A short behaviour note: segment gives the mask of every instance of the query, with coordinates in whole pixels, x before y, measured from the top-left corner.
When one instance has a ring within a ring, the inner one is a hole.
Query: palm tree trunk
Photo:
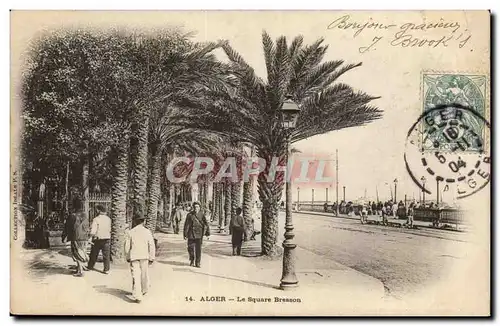
[[[219,193],[220,193],[218,206],[219,214],[219,221],[220,231],[221,233],[224,228],[224,212],[225,192],[224,183],[221,182],[219,185]]]
[[[133,176],[134,178],[133,182],[134,186],[133,193],[134,216],[138,207],[140,206],[141,212],[145,212],[146,204],[146,197],[148,173],[148,143],[149,121],[149,117],[145,109],[141,109],[142,112],[140,114],[141,118],[136,127],[137,146],[135,155],[133,155],[133,163],[134,171]]]
[[[244,182],[243,189],[243,216],[245,223],[245,240],[249,240],[254,231],[253,216],[252,217],[253,211],[253,206],[254,198],[253,194],[254,184],[254,177],[249,175],[249,180],[246,182]],[[255,156],[255,148],[253,145],[251,148],[251,152],[250,156],[253,157]]]
[[[248,182],[244,182],[243,189],[243,216],[245,223],[245,240],[249,240],[253,232],[253,215],[252,217],[253,209],[252,211],[253,205],[253,188],[254,180],[251,176]]]
[[[241,183],[239,182],[233,182],[231,188],[231,219],[234,219],[236,216],[236,209],[241,206]]]
[[[202,206],[203,208],[203,188],[201,183],[199,182],[195,185],[197,185],[198,199],[198,200]]]
[[[82,184],[83,204],[84,216],[86,221],[89,221],[89,169],[90,161],[88,155],[84,158],[82,173]]]
[[[218,182],[217,185],[217,195],[218,193],[216,204],[216,209],[215,209],[217,216],[218,221],[216,220],[219,226],[219,232],[222,232],[223,228],[224,218],[223,204],[224,200],[224,185],[222,182]]]
[[[258,181],[258,191],[260,200],[262,203],[261,217],[262,225],[261,229],[262,233],[261,251],[262,255],[273,257],[279,255],[280,251],[277,244],[278,234],[278,225],[279,203],[281,199],[284,183],[283,172],[277,172],[276,176],[272,182],[267,182],[267,176],[269,172],[269,166],[267,166],[263,173],[259,174]],[[266,159],[266,162],[271,162],[273,156],[279,156],[275,154],[276,153],[259,150],[258,156]],[[282,155],[279,157],[283,157],[280,161],[280,165],[284,164],[284,157]]]
[[[229,222],[231,218],[231,214],[232,208],[231,210],[232,204],[231,197],[232,193],[231,189],[232,185],[229,181],[226,181],[225,185],[225,189],[224,212],[224,228],[225,232],[229,232]]]
[[[146,225],[149,230],[154,233],[156,229],[157,221],[158,207],[158,203],[160,196],[160,185],[161,177],[160,173],[161,153],[156,144],[152,146],[153,148],[152,159],[152,163],[148,185],[147,218]]]
[[[218,213],[216,208],[217,206],[216,204],[218,196],[217,191],[217,183],[213,182],[212,185],[212,196],[211,200],[212,202],[211,221],[218,221]]]
[[[115,263],[124,261],[124,250],[123,250],[125,238],[126,208],[128,178],[129,150],[129,146],[130,144],[127,135],[123,141],[116,150],[116,157],[113,165],[114,169],[114,179],[112,187],[111,196],[112,225],[111,226],[111,254]]]
[[[201,187],[202,185],[203,192],[202,190],[203,195],[202,202],[204,206],[208,208],[208,180],[206,180],[202,183]]]
[[[69,161],[67,161],[66,166],[65,185],[65,197],[64,210],[67,215],[69,212],[69,169],[70,171]]]

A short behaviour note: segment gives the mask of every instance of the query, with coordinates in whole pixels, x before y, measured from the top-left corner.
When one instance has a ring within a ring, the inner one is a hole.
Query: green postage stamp
[[[481,117],[488,119],[487,85],[488,81],[487,76],[476,74],[423,72],[422,77],[422,104],[423,114],[431,116],[439,114],[441,111],[428,112],[440,105],[447,105],[458,104],[468,108],[472,111],[475,111],[478,115],[469,113],[462,117],[466,125],[470,127],[470,131],[465,136],[464,143],[471,145],[463,149],[463,152],[478,152],[484,149],[484,144],[488,138],[486,134],[487,132],[484,121]],[[445,151],[450,151],[454,145],[453,142],[437,139],[433,142],[422,139],[422,151],[432,151],[436,150]],[[477,135],[477,137],[466,139],[472,135]],[[441,137],[444,137],[442,133],[435,133]],[[439,144],[437,149],[434,144]],[[478,138],[483,141],[477,141]]]

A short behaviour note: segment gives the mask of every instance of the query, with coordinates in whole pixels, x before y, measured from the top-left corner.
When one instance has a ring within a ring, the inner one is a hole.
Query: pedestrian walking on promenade
[[[172,220],[174,233],[177,234],[179,234],[179,230],[181,222],[182,222],[183,214],[182,206],[180,205],[176,205],[178,206],[174,206],[173,211]]]
[[[382,222],[385,226],[386,225],[388,224],[387,211],[387,207],[384,205],[383,204],[381,210],[382,218]]]
[[[366,221],[367,223],[367,215],[368,211],[366,206],[364,205],[363,204],[360,208],[361,222],[363,225]]]
[[[209,224],[206,217],[205,212],[201,212],[201,206],[199,202],[195,202],[193,205],[193,210],[189,212],[186,218],[184,225],[184,239],[187,240],[189,258],[190,262],[190,266],[201,267],[201,252],[203,236],[210,237],[210,231]]]
[[[89,223],[83,211],[83,206],[81,200],[75,199],[72,204],[74,212],[67,218],[62,236],[62,240],[63,244],[67,240],[71,242],[71,249],[72,259],[77,263],[77,268],[74,276],[79,277],[83,277],[83,272],[87,268],[84,266],[89,260],[87,253],[87,245],[89,238]]]
[[[102,251],[104,267],[103,273],[108,275],[110,268],[110,254],[111,224],[111,220],[106,214],[104,207],[101,205],[97,205],[96,209],[99,214],[92,220],[92,226],[90,234],[92,236],[93,244],[91,249],[90,258],[88,265],[88,269],[92,270],[97,260],[98,254]]]
[[[414,218],[414,203],[412,202],[409,206],[407,213],[407,223],[408,227],[413,228]]]
[[[241,251],[244,233],[244,220],[242,215],[242,211],[241,207],[236,207],[236,216],[231,220],[230,225],[232,232],[232,250],[233,248],[232,255],[234,256],[236,255],[241,256]]]
[[[154,262],[156,250],[154,239],[150,230],[143,226],[145,219],[142,215],[133,220],[136,225],[127,233],[125,244],[125,255],[127,260],[130,264],[130,268],[132,277],[132,300],[136,302],[141,302],[142,298],[148,291],[150,286],[149,277],[149,266]]]

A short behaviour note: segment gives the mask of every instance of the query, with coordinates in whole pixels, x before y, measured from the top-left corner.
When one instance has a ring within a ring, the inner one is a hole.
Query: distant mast
[[[336,213],[338,216],[338,209],[339,205],[338,200],[338,189],[339,183],[338,166],[338,149],[336,149]]]

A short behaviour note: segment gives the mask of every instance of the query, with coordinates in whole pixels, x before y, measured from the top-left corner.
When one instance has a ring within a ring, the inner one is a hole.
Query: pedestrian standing
[[[81,200],[75,199],[72,204],[72,207],[74,211],[67,219],[65,223],[65,227],[63,231],[62,238],[63,243],[67,240],[71,242],[71,255],[77,266],[74,276],[79,277],[83,277],[83,271],[87,269],[83,264],[88,263],[89,259],[87,252],[87,244],[89,237],[89,223],[83,211],[83,206]]]
[[[93,270],[99,254],[102,251],[103,262],[104,266],[103,273],[108,275],[110,268],[110,250],[111,228],[111,219],[106,215],[106,211],[102,205],[97,205],[96,209],[98,214],[93,220],[90,234],[92,238],[92,245],[88,267],[89,270]]]
[[[193,210],[189,212],[186,218],[184,225],[184,239],[187,240],[189,258],[190,262],[190,266],[201,267],[201,252],[203,236],[210,236],[210,231],[209,224],[206,217],[205,213],[201,211],[201,207],[199,202],[195,202],[193,205]]]
[[[367,207],[364,205],[363,204],[360,208],[361,222],[363,225],[366,221],[367,223]]]
[[[173,225],[173,229],[175,234],[179,234],[179,230],[181,222],[182,222],[183,216],[182,206],[178,205],[176,206],[174,206],[173,213],[172,221]]]
[[[241,207],[236,207],[236,213],[235,217],[231,220],[230,225],[232,232],[232,250],[233,248],[232,255],[234,256],[236,255],[241,256],[241,251],[244,233],[244,220],[242,215],[242,211]]]
[[[142,215],[134,220],[135,226],[129,231],[127,233],[125,244],[125,254],[126,258],[129,263],[132,277],[132,300],[139,303],[148,291],[150,286],[149,277],[149,266],[154,262],[156,250],[154,239],[150,230],[147,229],[144,225],[145,218]]]
[[[414,203],[412,202],[409,206],[407,213],[407,223],[408,227],[413,228],[414,218]]]
[[[385,226],[386,225],[388,224],[387,213],[387,209],[385,205],[382,205],[381,211],[382,217],[382,222]]]

